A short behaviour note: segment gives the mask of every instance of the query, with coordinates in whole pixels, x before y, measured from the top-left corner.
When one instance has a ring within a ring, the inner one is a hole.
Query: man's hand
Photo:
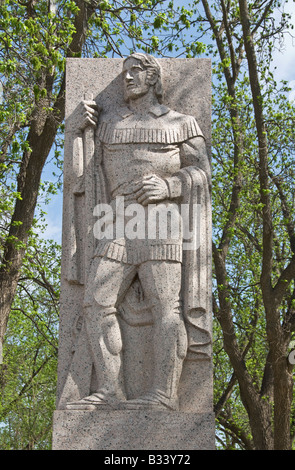
[[[151,175],[151,176],[144,178],[142,182],[138,183],[135,192],[135,196],[138,202],[144,206],[148,205],[149,203],[153,203],[161,201],[169,197],[169,192],[167,184],[164,180],[156,175]]]
[[[88,127],[96,128],[97,126],[99,114],[99,110],[97,105],[95,101],[91,100],[85,100],[81,102],[82,106],[82,121],[79,129],[83,131]]]

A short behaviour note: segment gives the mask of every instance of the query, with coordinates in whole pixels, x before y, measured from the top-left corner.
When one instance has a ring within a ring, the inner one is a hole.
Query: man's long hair
[[[147,69],[148,74],[147,75],[147,80],[153,76],[157,75],[157,79],[154,88],[155,95],[160,103],[164,102],[163,101],[163,86],[162,81],[161,68],[158,62],[154,57],[149,54],[139,53],[134,53],[125,58],[124,62],[130,58],[133,58],[141,62],[143,66]]]

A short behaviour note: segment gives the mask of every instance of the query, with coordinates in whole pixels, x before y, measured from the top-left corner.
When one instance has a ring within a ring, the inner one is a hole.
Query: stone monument
[[[211,62],[206,59],[157,59],[147,54],[135,53],[125,59],[68,59],[67,69],[61,300],[57,409],[54,414],[53,449],[155,450],[214,449],[215,434],[214,430],[212,370],[211,281],[211,209],[210,178]]]

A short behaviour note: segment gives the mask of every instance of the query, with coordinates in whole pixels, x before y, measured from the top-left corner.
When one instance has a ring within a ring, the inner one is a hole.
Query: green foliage
[[[0,388],[1,392],[0,413],[1,420],[0,433],[0,446],[2,450],[22,449],[27,450],[42,450],[51,448],[52,414],[55,408],[56,392],[58,337],[58,327],[60,263],[60,246],[50,241],[41,241],[39,236],[32,234],[21,275],[17,294],[13,305],[3,350],[3,361],[0,372]]]
[[[284,269],[291,261],[294,251],[293,239],[294,235],[294,228],[291,223],[295,216],[294,191],[294,132],[295,110],[288,100],[288,89],[284,83],[277,84],[270,70],[275,38],[281,32],[280,28],[269,36],[267,53],[263,49],[264,39],[257,40],[258,47],[257,54],[261,53],[258,65],[263,87],[262,101],[267,124],[269,186],[267,190],[261,189],[257,130],[247,69],[237,77],[234,86],[235,95],[228,95],[228,85],[225,80],[228,70],[233,71],[234,67],[229,57],[220,62],[218,57],[214,65],[213,140],[212,164],[213,168],[213,214],[214,242],[217,246],[222,245],[226,226],[230,226],[226,233],[230,241],[226,259],[226,268],[228,279],[226,290],[230,304],[235,331],[240,350],[244,352],[245,366],[251,377],[258,394],[262,394],[269,349],[266,330],[265,306],[261,286],[264,240],[263,235],[263,204],[261,198],[261,193],[269,195],[272,213],[272,227],[274,239],[272,273],[272,283],[274,287]],[[245,448],[246,439],[240,442],[237,430],[232,434],[231,423],[235,423],[241,431],[250,430],[247,424],[247,416],[241,407],[235,386],[220,419],[220,429],[225,430],[225,441],[235,442],[234,448]],[[220,390],[224,390],[231,367],[226,357],[220,351],[221,331],[217,328],[218,333],[216,345],[218,353],[214,358],[218,366],[220,355],[223,364],[227,364],[225,370],[221,370],[220,365],[215,368],[216,396],[220,396]],[[280,307],[280,312],[282,324],[289,318],[294,289],[294,278],[290,283]],[[238,205],[233,213],[232,205],[234,188],[238,184]],[[216,304],[215,311],[219,315],[217,301],[223,290],[217,285],[215,292]],[[253,25],[261,12],[256,11],[252,19]],[[219,386],[226,369],[228,370],[224,384]],[[235,27],[237,43],[233,46],[238,50],[238,28]],[[271,406],[273,397],[264,396]],[[233,111],[238,114],[239,120],[233,119]],[[271,17],[266,16],[265,23],[273,21]],[[228,225],[234,213],[234,224]],[[261,29],[261,36],[263,39],[265,29]],[[236,143],[240,143],[238,156]],[[224,47],[229,45],[224,41]],[[235,15],[231,9],[231,16]]]

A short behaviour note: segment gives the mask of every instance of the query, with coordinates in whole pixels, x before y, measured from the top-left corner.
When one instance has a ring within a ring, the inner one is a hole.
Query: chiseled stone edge
[[[158,411],[101,411],[81,411],[59,410],[54,412],[53,425],[54,430],[52,450],[215,450],[215,420],[214,413],[189,413]]]

